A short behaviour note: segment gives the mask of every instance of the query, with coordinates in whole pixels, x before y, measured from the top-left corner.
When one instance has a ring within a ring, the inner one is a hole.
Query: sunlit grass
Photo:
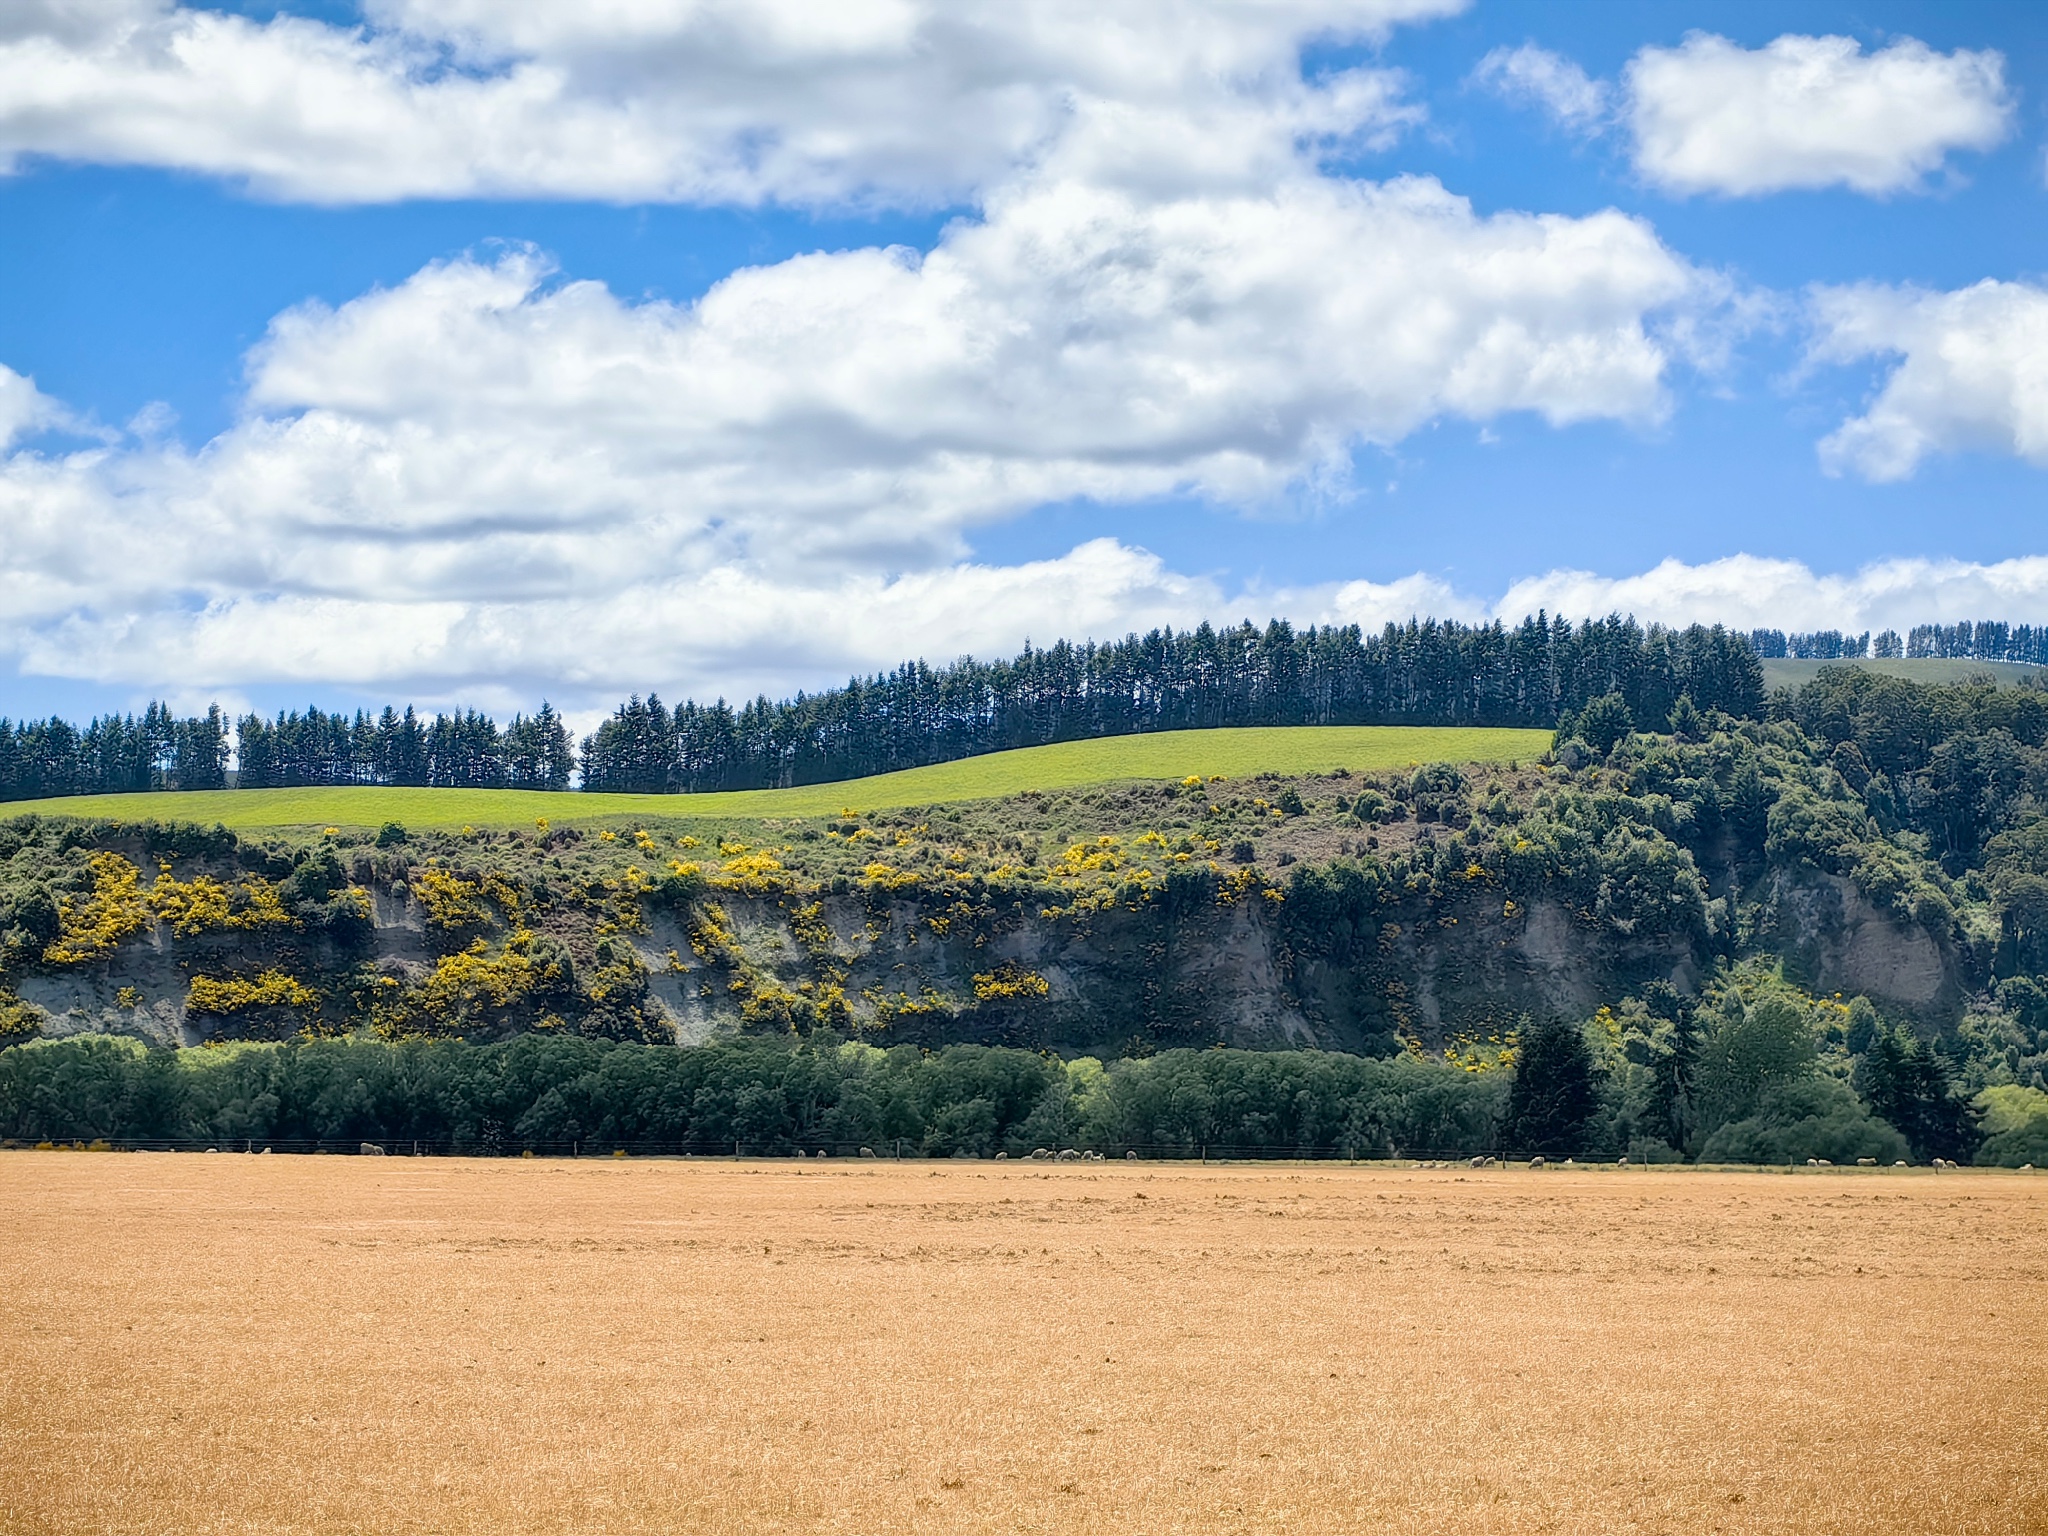
[[[1138,779],[1176,779],[1189,775],[1310,774],[1341,767],[1370,772],[1430,761],[1497,762],[1538,756],[1548,748],[1551,733],[1541,730],[1364,726],[1177,731],[1074,742],[993,754],[870,778],[782,790],[759,790],[680,796],[368,787],[190,792],[74,797],[0,805],[0,816],[30,812],[128,819],[185,820],[240,829],[322,825],[373,827],[392,820],[416,828],[525,825],[545,817],[556,823],[620,816],[647,818],[818,816],[837,812],[998,798],[1031,790],[1061,789]]]

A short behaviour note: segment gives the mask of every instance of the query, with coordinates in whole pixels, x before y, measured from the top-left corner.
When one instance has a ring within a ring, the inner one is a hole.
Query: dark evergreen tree
[[[1699,740],[1705,733],[1705,720],[1689,693],[1682,693],[1672,710],[1669,723],[1670,733],[1681,741],[1689,742]]]
[[[1635,720],[1626,700],[1619,691],[1613,691],[1587,704],[1573,723],[1573,733],[1597,754],[1604,757],[1623,739],[1632,734],[1635,728]]]
[[[1532,1024],[1525,1021],[1518,1038],[1504,1137],[1509,1152],[1554,1157],[1574,1156],[1585,1149],[1588,1126],[1596,1108],[1591,1055],[1579,1026],[1556,1018]]]
[[[1880,1026],[1858,1065],[1855,1084],[1873,1112],[1904,1135],[1918,1158],[1968,1161],[1981,1138],[1975,1106],[1957,1093],[1945,1064],[1928,1044],[1907,1031]]]
[[[1701,1037],[1692,1000],[1681,996],[1667,981],[1653,981],[1644,987],[1642,997],[1653,1018],[1668,1021],[1668,1031],[1659,1031],[1654,1038],[1663,1049],[1652,1063],[1653,1083],[1650,1100],[1651,1127],[1673,1148],[1686,1149],[1698,1126],[1696,1075]]]
[[[515,715],[503,738],[504,780],[506,787],[555,791],[566,790],[577,763],[567,729],[545,700],[533,717]]]

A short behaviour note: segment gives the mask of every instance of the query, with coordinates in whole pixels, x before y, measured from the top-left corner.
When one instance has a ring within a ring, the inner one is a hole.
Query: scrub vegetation
[[[1759,1162],[2041,1161],[2048,1134],[2048,697],[2028,688],[1938,687],[1839,668],[1748,721],[1679,700],[1647,723],[1618,692],[1569,716],[1540,757],[1129,781],[946,804],[434,830],[399,823],[250,835],[189,825],[22,817],[0,828],[0,1028],[28,1048],[5,1053],[0,1114],[14,1139],[416,1139],[454,1149],[826,1146],[884,1137],[929,1155],[1016,1153],[1062,1138],[1101,1150],[1222,1145],[1362,1155],[1443,1151]],[[178,1057],[78,1036],[210,1048]]]

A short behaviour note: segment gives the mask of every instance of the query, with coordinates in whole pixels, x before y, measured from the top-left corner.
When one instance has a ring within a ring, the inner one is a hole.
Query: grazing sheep
[[[1138,1160],[1138,1154],[1133,1150],[1126,1152],[1126,1161],[1134,1161]]]
[[[1878,1165],[1878,1159],[1871,1157],[1859,1157],[1856,1161],[1857,1166],[1862,1167],[1874,1167]]]
[[[1051,1159],[1053,1155],[1049,1149],[1041,1147],[1034,1150],[1031,1154],[1032,1160],[1042,1161]]]
[[[1545,1156],[1538,1154],[1530,1159],[1529,1165],[1531,1169],[1541,1169],[1547,1166]]]
[[[1072,1148],[1059,1150],[1055,1160],[1063,1162],[1068,1162],[1080,1160],[1080,1154]]]
[[[878,1157],[876,1153],[871,1147],[862,1146],[859,1151],[860,1158],[871,1159]]]
[[[1472,1168],[1481,1168],[1485,1166],[1489,1160],[1483,1156],[1474,1156],[1469,1159],[1468,1166]]]
[[[386,1149],[380,1145],[368,1142],[362,1142],[359,1147],[359,1155],[383,1157],[387,1155]]]
[[[995,1154],[995,1160],[1008,1160],[1009,1156],[1008,1151],[1000,1151]]]

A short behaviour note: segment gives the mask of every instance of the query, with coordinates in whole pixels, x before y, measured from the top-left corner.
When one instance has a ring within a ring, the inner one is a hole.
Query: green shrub
[[[2036,1088],[2014,1085],[1990,1087],[1977,1095],[1975,1102],[1981,1113],[1985,1138],[1974,1159],[1979,1165],[2013,1167],[2029,1164],[2048,1168],[2048,1093]]]
[[[1811,1076],[1816,1066],[1815,1040],[1804,1010],[1788,997],[1768,993],[1752,1005],[1715,1016],[1700,1048],[1697,1070],[1700,1129],[1709,1134],[1724,1124],[1744,1120],[1757,1113],[1762,1096],[1772,1088]]]
[[[1847,1086],[1834,1079],[1814,1076],[1771,1085],[1759,1095],[1752,1114],[1717,1128],[1702,1147],[1699,1160],[1704,1163],[1802,1163],[1810,1158],[1822,1158],[1842,1165],[1867,1156],[1886,1164],[1908,1157],[1907,1141],[1894,1129],[1870,1116]]]

